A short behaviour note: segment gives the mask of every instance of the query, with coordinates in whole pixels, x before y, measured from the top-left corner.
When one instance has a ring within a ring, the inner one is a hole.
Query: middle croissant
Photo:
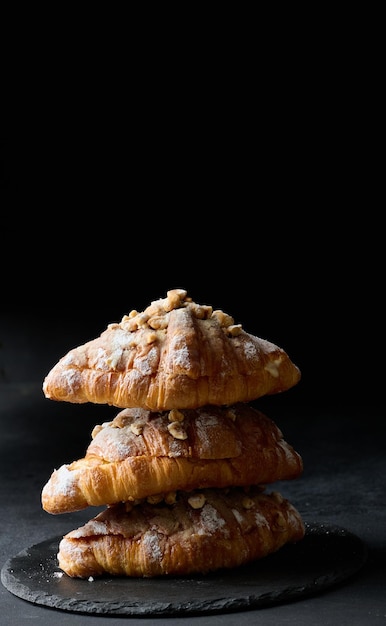
[[[302,458],[285,440],[279,427],[269,418],[248,404],[238,403],[227,407],[207,406],[202,408],[154,412],[139,408],[124,409],[111,421],[95,427],[85,457],[65,465],[54,471],[42,491],[42,505],[44,510],[53,514],[72,512],[91,506],[100,506],[146,498],[178,490],[190,491],[194,489],[257,485],[298,477],[303,470]]]

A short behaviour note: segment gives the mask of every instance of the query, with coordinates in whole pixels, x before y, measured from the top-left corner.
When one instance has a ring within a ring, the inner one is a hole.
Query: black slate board
[[[229,570],[221,570],[206,576],[176,577],[146,579],[117,577],[104,577],[91,580],[73,579],[62,573],[58,566],[56,557],[60,537],[45,541],[24,550],[6,562],[1,571],[1,580],[6,589],[20,598],[39,605],[66,611],[90,614],[145,616],[200,615],[253,609],[296,601],[323,591],[346,580],[363,566],[367,558],[367,547],[358,537],[343,528],[331,525],[307,523],[305,538],[296,544],[288,544],[275,553],[245,566]]]

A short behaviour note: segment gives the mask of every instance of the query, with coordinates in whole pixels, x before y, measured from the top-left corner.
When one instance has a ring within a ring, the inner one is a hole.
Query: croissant
[[[80,403],[108,404],[120,408],[142,407],[152,411],[191,408],[208,405],[225,405],[251,401],[264,395],[282,392],[297,384],[301,376],[300,371],[283,349],[268,341],[247,333],[231,316],[210,306],[196,304],[183,289],[174,289],[167,292],[167,297],[153,302],[142,312],[133,311],[123,317],[120,323],[113,323],[98,337],[68,352],[49,372],[43,382],[43,395],[53,400]]]
[[[258,489],[246,491],[238,487],[229,490],[207,489],[189,492],[176,492],[173,502],[163,500],[156,505],[142,501],[137,504],[122,503],[109,507],[83,526],[70,532],[61,539],[57,556],[60,568],[71,577],[87,578],[107,574],[115,576],[150,577],[173,575],[205,574],[214,570],[237,567],[268,555],[278,550],[287,543],[295,543],[304,537],[305,528],[300,515],[291,503],[276,492],[265,494]]]
[[[273,421],[249,404],[239,403],[226,407],[207,406],[194,409],[172,410],[165,412],[153,412],[138,408],[131,408],[120,411],[114,420],[95,427],[85,457],[54,470],[48,481],[43,487],[41,496],[43,510],[53,514],[71,512],[93,506],[113,504],[122,501],[134,500],[178,490],[189,490],[201,488],[264,484],[298,477],[303,469],[301,456],[286,442],[280,429]]]

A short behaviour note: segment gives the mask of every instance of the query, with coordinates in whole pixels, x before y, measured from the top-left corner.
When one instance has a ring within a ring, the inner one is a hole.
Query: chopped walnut
[[[199,509],[203,507],[205,503],[206,499],[204,494],[200,493],[199,494],[195,494],[188,498],[188,502],[190,506],[194,509]]]
[[[137,310],[131,310],[129,314],[128,315],[124,315],[121,320],[121,324],[125,324],[129,325],[139,314]]]
[[[107,328],[113,330],[119,327],[119,324],[115,322],[109,324],[108,323]]]
[[[104,422],[104,423],[97,425],[93,428],[91,435],[91,438],[94,439],[97,434],[103,429],[107,427],[110,427],[115,428],[114,422]]]
[[[228,326],[226,329],[227,334],[230,336],[237,336],[241,334],[242,330],[242,325],[240,324],[235,324]]]
[[[149,504],[157,504],[161,502],[164,498],[163,494],[155,494],[157,495],[152,495],[147,497],[146,500]]]
[[[139,435],[142,434],[144,426],[144,422],[140,421],[137,421],[130,424],[130,429],[135,435]]]
[[[132,332],[138,330],[138,316],[136,315],[135,317],[131,318],[127,316],[124,316],[121,321],[121,326],[124,330]]]
[[[148,323],[149,315],[145,312],[143,312],[137,315],[138,326],[140,327],[144,327],[147,326],[147,321]]]
[[[116,370],[118,366],[120,360],[122,356],[122,351],[120,350],[115,350],[111,356],[106,359],[106,363],[111,369]]]
[[[264,369],[270,373],[276,379],[279,375],[279,366],[282,360],[281,356],[273,361],[267,364]]]
[[[94,439],[97,434],[103,429],[103,426],[101,425],[96,425],[93,429],[91,434],[91,438]]]
[[[168,418],[169,422],[182,422],[184,419],[184,413],[181,411],[177,409],[171,409],[168,415]]]
[[[135,419],[136,422],[138,418],[134,418],[133,415],[128,415],[123,411],[119,413],[118,413],[111,424],[113,426],[111,427],[120,428],[125,428],[125,427],[130,425]]]
[[[286,521],[283,515],[280,511],[278,511],[275,517],[274,524],[273,523],[274,528],[278,530],[279,531],[284,531],[286,528]]]
[[[284,500],[283,496],[278,492],[272,492],[272,496],[277,503],[281,504]]]
[[[190,303],[190,307],[195,317],[199,319],[208,319],[211,317],[212,313],[213,310],[211,306],[207,305],[201,305],[194,303]]]
[[[254,507],[254,503],[253,499],[248,497],[244,497],[242,501],[242,505],[244,509],[248,510]]]
[[[156,315],[150,318],[148,322],[148,324],[152,329],[157,330],[163,330],[168,327],[169,318],[167,314],[166,314],[162,316],[160,315]]]
[[[213,311],[213,307],[209,305],[203,305],[193,302],[192,298],[187,296],[186,290],[180,289],[174,289],[167,291],[167,297],[153,301],[142,313],[134,309],[127,315],[122,316],[120,327],[129,332],[134,332],[142,328],[150,328],[154,330],[163,330],[167,329],[169,322],[169,315],[171,311],[180,308],[188,307],[194,317],[201,320],[216,319],[221,327],[226,331],[229,336],[237,336],[242,330],[241,325],[235,325],[233,317],[220,310]],[[115,329],[118,324],[108,326]],[[149,342],[156,340],[149,338]]]
[[[175,438],[178,439],[183,440],[187,439],[187,434],[181,423],[182,422],[175,421],[168,424],[168,430],[171,435]]]
[[[237,420],[236,419],[236,413],[234,409],[228,408],[225,412],[226,417],[233,421]]]
[[[146,343],[148,344],[153,343],[157,341],[157,333],[152,331],[151,331],[146,334]]]
[[[180,308],[182,303],[188,293],[182,289],[174,289],[167,292],[167,299],[164,301],[165,311],[169,311],[176,308]]]
[[[220,326],[224,327],[228,327],[234,324],[234,320],[233,317],[232,317],[221,310],[214,310],[212,314],[212,318],[216,318],[220,325]]]
[[[173,504],[176,502],[177,498],[177,493],[176,491],[172,491],[167,493],[166,492],[164,499],[166,504]]]

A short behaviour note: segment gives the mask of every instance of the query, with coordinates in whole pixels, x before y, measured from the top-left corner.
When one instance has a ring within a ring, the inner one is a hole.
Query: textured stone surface
[[[30,547],[7,561],[2,569],[1,578],[4,586],[13,594],[32,603],[68,611],[96,614],[146,616],[186,614],[206,614],[245,610],[298,600],[318,593],[346,580],[363,566],[367,557],[367,549],[360,539],[346,530],[335,526],[308,524],[305,540],[295,545],[287,545],[275,554],[241,568],[188,578],[135,579],[106,577],[89,580],[71,579],[59,570],[56,559],[59,537]]]

